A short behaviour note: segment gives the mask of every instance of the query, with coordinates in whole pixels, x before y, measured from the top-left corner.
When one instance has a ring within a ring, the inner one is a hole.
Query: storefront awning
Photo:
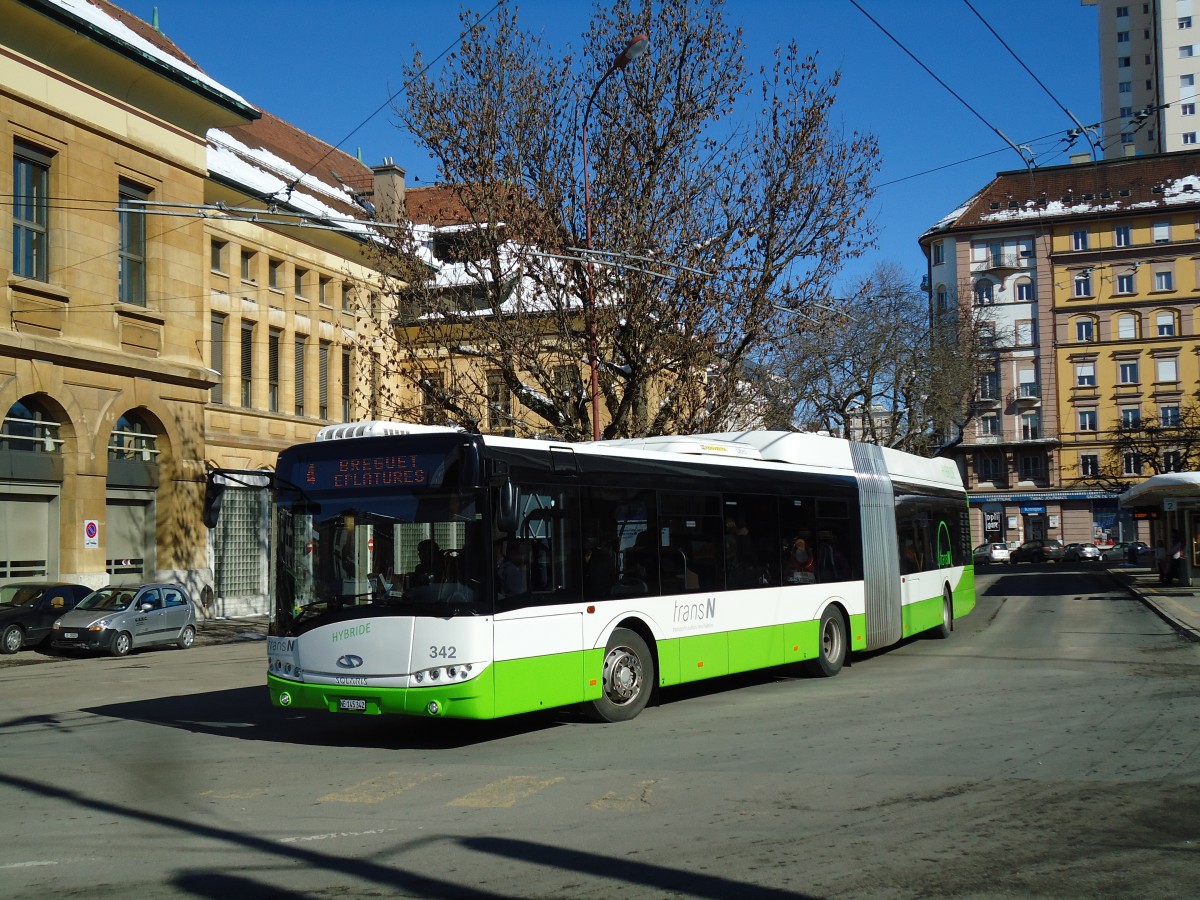
[[[1091,490],[1024,492],[1009,492],[975,493],[968,495],[970,504],[1005,502],[1036,502],[1070,500],[1117,499],[1117,493],[1096,489]]]

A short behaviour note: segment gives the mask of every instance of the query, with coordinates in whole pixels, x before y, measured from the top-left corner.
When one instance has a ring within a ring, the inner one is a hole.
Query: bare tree
[[[1178,418],[1167,422],[1154,418],[1119,423],[1103,436],[1106,447],[1097,476],[1086,481],[1108,490],[1120,493],[1149,476],[1177,471],[1194,471],[1200,467],[1200,406],[1190,402],[1180,408]]]
[[[953,304],[948,310],[930,310],[928,296],[914,285],[913,279],[895,264],[881,263],[854,287],[849,296],[806,312],[787,350],[779,354],[780,376],[775,383],[785,386],[785,392],[775,397],[777,414],[786,415],[802,427],[823,430],[913,452],[929,453],[968,423],[981,372],[994,365],[984,347],[987,329],[977,317]]]
[[[449,233],[413,227],[393,234],[380,267],[390,281],[378,328],[366,328],[399,386],[384,402],[396,416],[444,417],[469,426],[548,432],[572,440],[590,438],[589,337],[596,338],[605,437],[713,430],[745,417],[761,417],[765,402],[746,377],[796,330],[795,312],[820,301],[833,275],[868,245],[870,180],[878,165],[874,138],[840,133],[831,117],[838,76],[825,77],[790,44],[753,78],[745,66],[741,33],[728,27],[717,4],[623,1],[597,6],[580,55],[555,56],[537,34],[520,28],[515,7],[505,5],[484,24],[470,25],[459,47],[435,77],[425,73],[419,54],[407,71],[407,102],[396,113],[428,149],[462,219],[456,251],[441,253]],[[610,64],[632,34],[649,32],[651,52],[617,73]],[[588,256],[581,130],[586,111],[594,253]]]

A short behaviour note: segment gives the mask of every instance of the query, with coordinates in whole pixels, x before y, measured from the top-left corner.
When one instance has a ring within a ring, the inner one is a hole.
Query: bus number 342
[[[430,658],[435,659],[439,658],[444,659],[456,659],[456,647],[452,646],[430,646]]]

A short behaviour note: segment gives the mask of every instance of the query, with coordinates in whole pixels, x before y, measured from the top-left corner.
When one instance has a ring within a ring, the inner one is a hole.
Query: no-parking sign
[[[83,525],[84,549],[97,549],[99,546],[99,525],[98,520],[90,519],[85,519]]]

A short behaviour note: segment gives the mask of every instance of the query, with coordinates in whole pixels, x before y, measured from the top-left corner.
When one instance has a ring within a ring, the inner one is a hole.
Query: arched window
[[[1022,278],[1015,283],[1016,295],[1017,302],[1031,302],[1035,300],[1034,286],[1032,280],[1026,278]]]
[[[975,300],[978,305],[987,305],[995,302],[995,283],[988,278],[982,278],[975,282],[974,288]]]
[[[156,448],[156,437],[135,413],[129,412],[119,418],[111,434],[108,450],[110,460],[138,460],[144,462],[155,462],[159,452]]]
[[[1161,310],[1155,313],[1155,331],[1156,335],[1161,337],[1168,336],[1175,336],[1178,332],[1175,312],[1168,310]]]
[[[1082,316],[1075,319],[1075,340],[1078,342],[1092,342],[1097,340],[1097,331],[1095,319],[1088,316]]]
[[[1116,330],[1118,339],[1127,340],[1136,339],[1138,335],[1138,318],[1134,315],[1122,315],[1117,318],[1117,326]]]
[[[42,453],[59,454],[64,440],[59,438],[60,423],[39,404],[35,400],[27,399],[14,404],[5,416],[0,434],[0,450],[7,450]]]

